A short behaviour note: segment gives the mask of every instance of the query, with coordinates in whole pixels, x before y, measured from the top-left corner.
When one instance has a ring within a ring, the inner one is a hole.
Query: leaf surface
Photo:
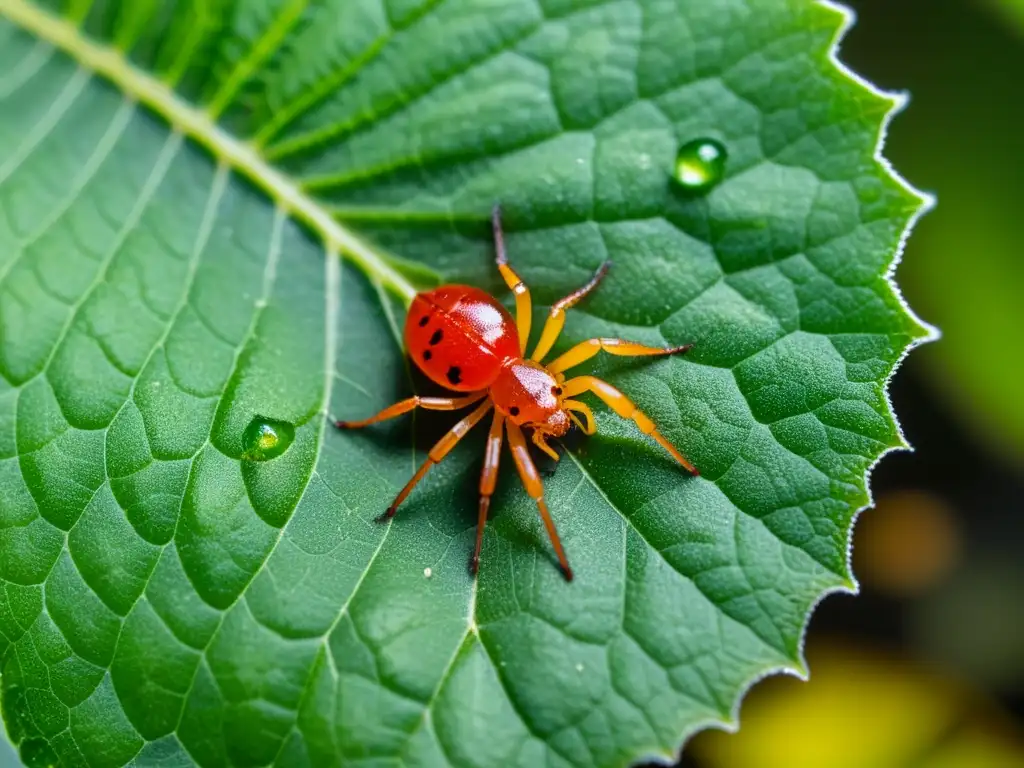
[[[796,0],[521,2],[474,0],[277,0],[36,3],[0,0],[0,647],[3,717],[25,763],[72,765],[615,765],[676,752],[685,736],[712,723],[734,723],[738,697],[754,679],[780,669],[802,672],[801,637],[811,607],[828,591],[854,587],[846,559],[852,518],[868,501],[864,475],[881,453],[902,444],[883,387],[905,349],[925,335],[886,277],[921,199],[874,157],[881,127],[896,103],[843,72],[830,55],[847,17],[835,8]],[[448,419],[421,416],[353,434],[330,430],[324,415],[365,416],[420,386],[404,364],[398,328],[414,285],[457,280],[500,291],[486,216],[496,199],[506,207],[510,256],[534,291],[538,326],[547,305],[581,284],[604,258],[616,263],[606,282],[572,315],[558,349],[592,335],[696,346],[687,357],[650,363],[598,360],[594,369],[628,393],[703,471],[690,479],[633,427],[598,408],[599,436],[582,442],[545,476],[548,499],[577,576],[570,586],[557,574],[537,512],[505,462],[477,583],[468,576],[483,435],[472,436],[428,476],[390,526],[374,523]],[[729,149],[725,180],[704,196],[684,195],[668,180],[678,146],[705,137]],[[243,431],[256,415],[295,424],[295,444],[271,462],[244,461]]]

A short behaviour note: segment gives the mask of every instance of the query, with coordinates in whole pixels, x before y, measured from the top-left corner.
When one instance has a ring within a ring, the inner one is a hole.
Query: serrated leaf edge
[[[765,678],[780,674],[792,675],[803,681],[809,680],[810,674],[804,651],[806,636],[813,615],[822,601],[834,594],[858,594],[860,588],[852,569],[852,551],[853,533],[860,515],[875,506],[870,481],[875,467],[891,452],[904,450],[913,451],[913,447],[906,439],[891,403],[889,388],[892,379],[907,356],[920,345],[938,340],[941,336],[940,330],[920,318],[905,300],[895,280],[895,273],[902,259],[907,240],[921,218],[938,204],[936,196],[917,188],[895,170],[883,153],[889,127],[893,119],[905,109],[910,100],[908,93],[885,91],[852,70],[839,58],[842,42],[857,20],[856,10],[833,0],[815,0],[817,4],[838,14],[841,18],[828,53],[828,61],[845,77],[876,97],[890,101],[891,106],[882,119],[873,157],[891,179],[920,202],[917,209],[912,213],[901,235],[891,262],[884,277],[903,310],[921,330],[921,334],[910,342],[893,365],[883,384],[883,393],[901,445],[884,449],[865,472],[865,490],[868,496],[867,504],[855,511],[850,521],[847,538],[846,569],[850,576],[850,583],[825,590],[810,605],[800,631],[798,646],[798,667],[782,666],[766,668],[746,681],[738,691],[728,720],[709,720],[697,723],[682,733],[677,755],[681,755],[690,739],[701,731],[713,728],[734,734],[740,729],[740,707],[752,687]],[[676,758],[665,762],[661,755],[644,755],[640,759],[670,765]]]

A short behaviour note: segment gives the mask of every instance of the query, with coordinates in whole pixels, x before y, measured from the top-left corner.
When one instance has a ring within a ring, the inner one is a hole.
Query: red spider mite
[[[692,345],[656,348],[615,338],[596,338],[581,342],[551,362],[543,363],[565,324],[565,312],[598,286],[611,264],[605,261],[586,285],[552,305],[538,344],[529,358],[526,353],[531,324],[531,299],[529,290],[507,262],[499,206],[494,207],[492,221],[498,270],[516,298],[516,320],[496,299],[480,289],[463,285],[447,285],[416,295],[410,306],[404,332],[406,347],[415,364],[437,384],[465,395],[458,397],[410,397],[363,421],[336,421],[339,429],[361,428],[420,408],[448,411],[480,404],[439,440],[430,450],[427,459],[379,519],[387,522],[416,485],[492,408],[493,412],[480,484],[480,499],[475,548],[469,565],[473,575],[477,572],[485,523],[497,478],[503,433],[507,432],[513,459],[525,488],[536,503],[566,580],[574,578],[544,498],[541,478],[529,454],[523,427],[531,431],[532,442],[557,461],[559,457],[547,440],[564,436],[574,422],[589,436],[597,430],[591,408],[573,397],[590,391],[621,417],[633,420],[641,430],[667,450],[676,461],[695,476],[699,471],[658,431],[654,423],[621,392],[601,379],[586,375],[566,379],[565,372],[603,351],[620,356],[662,356],[686,352]]]

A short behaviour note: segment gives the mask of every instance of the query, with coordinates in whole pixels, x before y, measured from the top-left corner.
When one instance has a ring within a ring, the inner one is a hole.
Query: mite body
[[[634,421],[642,432],[655,440],[692,474],[698,474],[696,468],[660,434],[653,422],[615,387],[593,376],[567,377],[566,372],[603,351],[618,356],[662,356],[685,352],[691,345],[661,349],[614,338],[599,338],[581,342],[550,363],[543,363],[563,328],[566,312],[598,285],[610,266],[606,261],[586,285],[552,305],[537,346],[527,358],[532,306],[529,290],[509,265],[505,251],[499,208],[495,207],[492,219],[498,269],[517,300],[515,318],[493,297],[478,288],[450,284],[417,295],[410,306],[404,332],[407,351],[417,366],[435,383],[461,394],[456,397],[412,397],[391,406],[363,421],[338,421],[338,429],[359,428],[404,414],[418,407],[434,410],[474,409],[432,447],[427,459],[380,518],[388,521],[430,467],[442,460],[457,442],[493,410],[481,481],[476,544],[470,562],[471,572],[477,572],[484,528],[496,481],[503,439],[507,435],[513,459],[528,494],[535,500],[566,580],[572,580],[572,573],[545,500],[541,479],[529,452],[525,429],[536,446],[558,461],[558,457],[548,439],[562,437],[574,422],[589,435],[597,430],[590,407],[575,397],[588,392],[603,400],[617,415]]]

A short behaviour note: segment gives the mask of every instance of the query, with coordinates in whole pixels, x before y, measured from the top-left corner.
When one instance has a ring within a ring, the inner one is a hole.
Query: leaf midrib
[[[173,131],[181,133],[206,149],[221,162],[248,179],[291,216],[309,227],[321,240],[327,252],[336,251],[346,257],[374,283],[383,286],[409,304],[416,292],[415,287],[389,263],[389,258],[334,219],[326,208],[307,194],[289,177],[271,165],[255,147],[237,138],[218,125],[212,114],[185,101],[168,85],[134,66],[120,51],[98,44],[87,38],[77,26],[46,11],[25,0],[0,0],[0,14],[16,25],[67,54],[84,68],[97,74],[118,88],[127,98],[143,104],[168,123]]]

